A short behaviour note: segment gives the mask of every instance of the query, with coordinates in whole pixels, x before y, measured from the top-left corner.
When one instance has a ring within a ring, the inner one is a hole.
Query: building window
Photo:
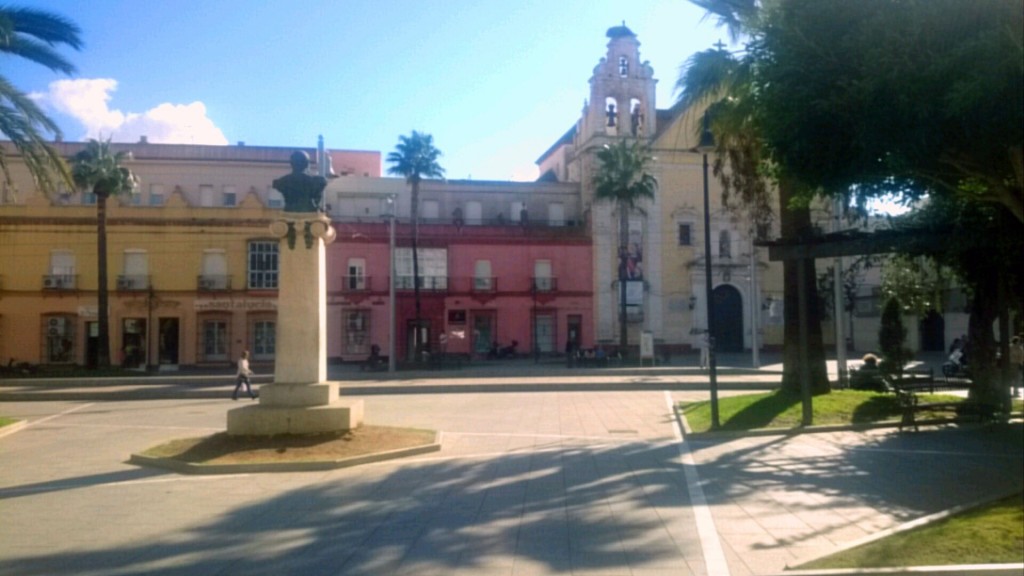
[[[418,248],[419,282],[421,289],[430,291],[447,290],[447,249]],[[412,250],[408,248],[397,248],[395,254],[395,280],[396,288],[402,290],[413,290],[413,273]]]
[[[203,251],[201,269],[201,274],[198,283],[198,288],[204,290],[222,290],[230,288],[230,278],[227,271],[227,262],[226,255],[223,249],[208,249]]]
[[[96,195],[92,191],[82,192],[82,205],[95,205],[97,201]]]
[[[629,64],[627,56],[620,56],[618,60],[618,69],[620,77],[624,78],[628,76],[629,70]]]
[[[214,198],[214,187],[211,185],[200,185],[199,190],[199,194],[200,206],[205,207],[212,207],[215,205]]]
[[[248,289],[278,289],[278,241],[254,241],[249,243],[248,258]]]
[[[164,187],[162,184],[151,184],[149,194],[149,206],[161,206],[165,204]]]
[[[365,259],[357,258],[351,258],[348,260],[347,275],[344,281],[346,289],[350,291],[360,291],[366,289],[365,266]]]
[[[478,201],[468,201],[465,205],[465,223],[472,226],[477,226],[483,224],[483,217],[482,204]]]
[[[421,218],[428,222],[438,221],[440,212],[438,202],[434,200],[426,200],[422,202]]]
[[[51,252],[49,272],[43,279],[44,288],[49,289],[66,290],[76,288],[76,258],[73,252],[69,250],[55,250]]]
[[[494,284],[491,269],[491,262],[488,260],[476,260],[474,267],[474,281],[473,285],[474,291],[490,291],[494,289]]]
[[[688,223],[680,223],[678,226],[678,246],[692,246],[692,225]]]
[[[369,312],[364,310],[349,310],[344,313],[344,333],[345,353],[355,355],[369,354]]]
[[[74,359],[74,345],[75,325],[73,317],[67,316],[48,316],[43,318],[44,363],[71,363]]]
[[[144,290],[149,288],[148,255],[145,250],[135,249],[128,249],[124,251],[123,262],[123,274],[117,279],[117,288],[120,290]]]
[[[268,186],[267,191],[267,207],[276,209],[283,208],[284,202],[282,194],[271,186]]]
[[[537,291],[546,292],[554,289],[552,275],[551,260],[535,260],[534,277],[534,286]]]
[[[233,186],[224,186],[223,191],[222,204],[226,207],[232,207],[236,206],[237,201],[237,197],[236,188]]]
[[[208,362],[228,360],[229,337],[228,332],[228,321],[221,319],[209,319],[203,321],[201,325],[202,332],[201,339],[202,360]]]
[[[253,337],[251,348],[254,359],[261,360],[269,360],[274,358],[276,347],[276,341],[275,322],[271,320],[256,320],[252,325],[252,333]]]
[[[559,202],[548,203],[548,225],[554,227],[560,227],[565,225],[565,207],[563,203]]]

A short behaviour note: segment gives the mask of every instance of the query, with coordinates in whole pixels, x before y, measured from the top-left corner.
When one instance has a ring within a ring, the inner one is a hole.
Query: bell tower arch
[[[653,69],[648,62],[640,60],[639,43],[635,34],[624,25],[609,28],[606,35],[609,39],[606,54],[594,69],[590,82],[590,98],[583,124],[582,140],[603,136],[621,136],[650,139],[656,129],[656,107],[655,92],[657,80],[653,76]]]

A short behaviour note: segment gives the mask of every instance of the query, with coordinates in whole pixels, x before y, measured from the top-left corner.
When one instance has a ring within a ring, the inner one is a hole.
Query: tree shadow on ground
[[[189,530],[92,551],[57,552],[0,561],[0,573],[38,574],[59,572],[69,574],[281,574],[285,573],[390,574],[511,573],[514,563],[540,566],[544,571],[662,569],[681,574],[703,571],[699,545],[680,553],[679,534],[693,532],[693,520],[677,445],[672,442],[618,442],[611,439],[599,444],[557,442],[495,457],[413,461],[391,467],[387,473],[361,474],[355,469],[329,474],[328,479],[230,509]],[[160,503],[144,501],[131,514],[161,514]]]

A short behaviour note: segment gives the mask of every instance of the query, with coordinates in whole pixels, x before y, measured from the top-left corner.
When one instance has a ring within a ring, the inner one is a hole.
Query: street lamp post
[[[713,136],[710,130],[708,117],[705,112],[699,144],[694,150],[702,155],[703,183],[704,229],[705,266],[706,284],[705,289],[706,321],[709,369],[709,378],[711,401],[711,425],[714,430],[720,427],[719,415],[715,342],[715,322],[713,300],[712,258],[711,241],[709,195],[708,154],[714,150]]]

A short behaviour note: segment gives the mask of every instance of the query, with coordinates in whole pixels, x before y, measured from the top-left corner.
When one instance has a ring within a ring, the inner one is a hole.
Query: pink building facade
[[[580,216],[577,186],[563,184],[450,181],[424,183],[421,190],[419,250],[421,341],[431,354],[441,353],[473,359],[485,359],[495,342],[502,348],[515,343],[518,355],[538,354],[544,356],[563,354],[568,341],[581,348],[594,347],[590,232]],[[373,179],[360,182],[340,180],[332,182],[326,193],[339,239],[327,249],[329,357],[347,362],[365,361],[374,345],[387,355],[391,326],[389,289],[391,212],[395,212],[395,355],[399,361],[413,360],[416,309],[411,260],[412,230],[407,184],[399,179]]]

